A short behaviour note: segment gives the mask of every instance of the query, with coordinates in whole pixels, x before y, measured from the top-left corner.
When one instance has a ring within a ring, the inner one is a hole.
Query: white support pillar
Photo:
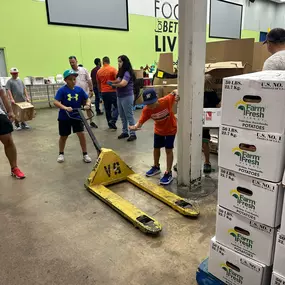
[[[179,103],[178,120],[178,184],[182,186],[186,186],[190,187],[201,181],[201,169],[202,163],[201,159],[202,139],[202,120],[204,89],[205,56],[206,52],[206,34],[207,12],[207,0],[179,0],[179,88],[179,92],[181,99]]]

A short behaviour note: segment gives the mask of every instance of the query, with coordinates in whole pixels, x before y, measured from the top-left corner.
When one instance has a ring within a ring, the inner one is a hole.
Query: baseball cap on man
[[[264,41],[264,44],[268,42],[277,43],[285,43],[285,30],[281,28],[274,28],[276,29],[272,29],[267,35],[266,41]]]
[[[12,74],[16,74],[19,73],[19,70],[16,68],[14,67],[10,69],[10,73]]]
[[[64,80],[65,79],[70,76],[73,75],[77,77],[78,75],[78,73],[71,69],[70,70],[66,70],[63,75],[64,76]]]
[[[143,102],[144,100],[143,104],[146,105],[150,105],[155,103],[159,100],[158,99],[155,89],[151,88],[152,89],[146,89],[143,93]]]

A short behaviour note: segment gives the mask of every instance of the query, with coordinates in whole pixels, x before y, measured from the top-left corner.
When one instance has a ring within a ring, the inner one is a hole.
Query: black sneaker
[[[137,136],[133,135],[132,135],[126,140],[129,142],[131,142],[137,140]]]
[[[176,173],[177,171],[177,165],[176,163],[173,167],[173,169]]]
[[[21,129],[30,129],[30,127],[24,122],[22,122],[21,125]]]
[[[104,112],[100,111],[99,112],[98,111],[96,115],[99,116],[104,115]]]
[[[108,124],[110,129],[118,130],[117,129],[117,127],[115,123],[113,122],[109,122],[109,124]]]
[[[122,133],[119,137],[118,135],[118,139],[130,138],[129,137],[129,135],[125,133]]]
[[[212,169],[211,164],[204,164],[204,168],[203,172],[206,174],[208,174],[212,172]]]
[[[96,128],[97,130],[98,126],[93,122],[91,122],[90,125],[92,128]]]

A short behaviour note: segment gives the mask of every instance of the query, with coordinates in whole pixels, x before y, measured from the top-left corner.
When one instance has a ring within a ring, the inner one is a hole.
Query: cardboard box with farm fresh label
[[[219,205],[244,217],[271,227],[276,227],[280,226],[283,205],[284,191],[281,183],[274,183],[244,175],[238,173],[224,168],[220,168],[219,173],[218,200]]]
[[[269,133],[249,130],[222,125],[220,129],[219,144],[219,166],[246,175],[260,179],[279,183],[282,179],[285,161],[284,158],[285,145],[284,134]]]
[[[222,105],[223,109],[222,124],[242,128],[259,131],[278,133],[284,133],[285,119],[285,98],[284,94],[285,90],[285,71],[265,71],[226,78],[223,80],[223,96]]]
[[[279,232],[277,235],[276,247],[275,254],[273,270],[278,274],[282,276],[285,276],[285,235]]]
[[[271,274],[271,268],[261,263],[255,261],[235,252],[227,247],[224,246],[217,242],[215,237],[211,240],[210,254],[208,268],[209,273],[210,273],[222,281],[226,284],[231,285],[266,285],[270,284]]]
[[[272,276],[271,285],[285,285],[285,277],[278,274],[274,272],[273,272]]]
[[[243,217],[231,211],[225,209],[219,206],[217,214],[216,231],[216,237],[217,241],[239,253],[240,253],[250,258],[269,266],[273,265],[274,247],[275,247],[276,229],[256,222]]]

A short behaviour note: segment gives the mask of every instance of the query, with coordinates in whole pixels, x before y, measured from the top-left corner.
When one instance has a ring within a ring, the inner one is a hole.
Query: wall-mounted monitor
[[[243,10],[243,5],[234,3],[228,1],[220,0],[210,0],[210,10],[209,37],[213,38],[236,39],[240,39],[241,37],[242,26]]]
[[[128,0],[46,0],[46,5],[48,20],[48,24],[60,25],[75,26],[107,29],[129,31],[128,10]]]

